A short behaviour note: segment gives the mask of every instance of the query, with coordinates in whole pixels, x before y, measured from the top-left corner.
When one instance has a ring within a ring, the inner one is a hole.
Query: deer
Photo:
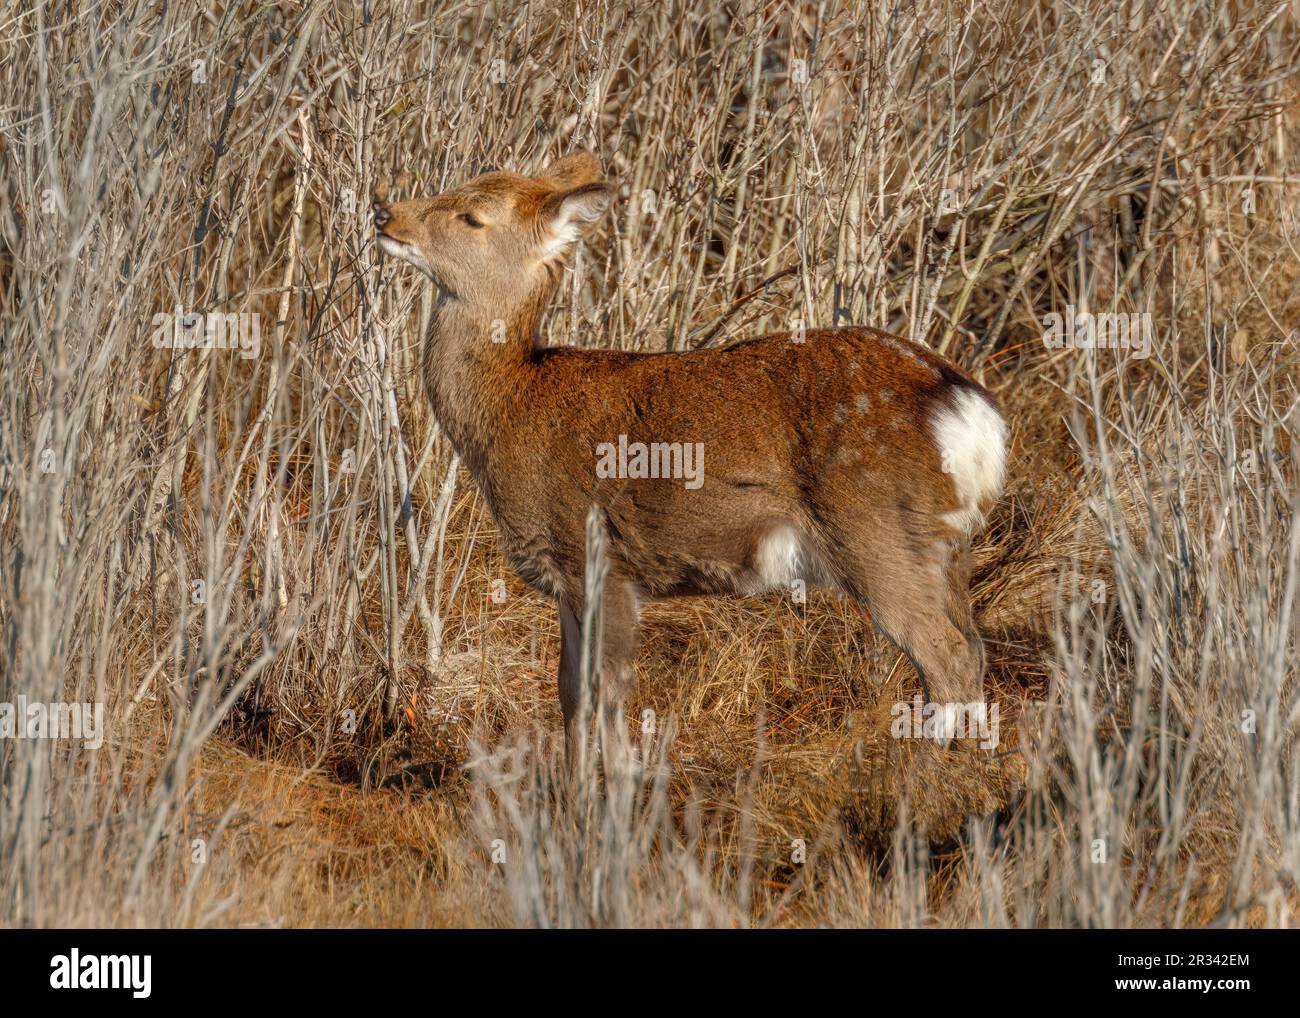
[[[556,160],[536,177],[497,169],[430,197],[391,203],[377,193],[372,208],[378,247],[425,274],[437,290],[418,365],[434,416],[490,508],[505,558],[524,583],[558,605],[560,640],[557,686],[569,757],[580,743],[587,514],[595,507],[604,530],[608,567],[598,606],[602,629],[597,670],[604,709],[617,719],[632,693],[642,604],[661,599],[823,589],[850,599],[913,664],[927,699],[945,706],[948,719],[961,704],[982,700],[985,654],[970,599],[971,544],[1004,486],[1009,428],[993,395],[956,364],[921,344],[863,325],[774,333],[715,347],[659,353],[544,345],[542,321],[574,246],[598,224],[616,194],[593,154],[579,151]]]

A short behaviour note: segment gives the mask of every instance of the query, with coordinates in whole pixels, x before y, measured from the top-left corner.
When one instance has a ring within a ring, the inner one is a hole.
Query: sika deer
[[[969,543],[1003,483],[1008,429],[991,395],[961,369],[926,348],[865,326],[808,331],[800,344],[784,333],[687,353],[655,354],[542,347],[539,322],[560,281],[564,257],[583,231],[603,216],[613,193],[589,153],[562,158],[537,177],[495,171],[431,198],[374,206],[379,245],[428,274],[439,292],[422,356],[422,375],[438,421],[480,487],[497,522],[505,555],[526,583],[558,601],[562,637],[558,683],[570,753],[575,746],[584,586],[584,520],[592,503],[603,509],[611,566],[603,595],[602,687],[613,704],[628,693],[642,600],[686,595],[749,594],[804,584],[836,589],[868,610],[875,624],[912,659],[930,701],[967,702],[982,698],[983,652],[969,604]],[[708,453],[696,484],[609,467],[662,442]]]

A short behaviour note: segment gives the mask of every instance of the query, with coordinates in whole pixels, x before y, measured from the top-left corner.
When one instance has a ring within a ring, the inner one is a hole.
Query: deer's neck
[[[540,293],[507,316],[467,304],[440,291],[430,320],[421,362],[425,386],[437,420],[459,456],[492,503],[496,495],[493,474],[500,447],[517,428],[516,416],[527,406],[523,395],[533,369],[535,345],[539,342],[542,310],[550,294]]]

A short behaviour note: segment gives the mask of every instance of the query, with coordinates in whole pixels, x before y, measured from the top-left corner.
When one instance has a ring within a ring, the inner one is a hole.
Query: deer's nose
[[[375,224],[377,228],[382,229],[392,220],[392,215],[388,208],[380,202],[377,201],[372,204],[372,211]]]

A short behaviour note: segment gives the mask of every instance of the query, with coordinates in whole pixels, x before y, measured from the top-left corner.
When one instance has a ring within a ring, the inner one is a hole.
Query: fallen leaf
[[[1230,344],[1230,352],[1233,363],[1238,366],[1244,364],[1247,358],[1247,332],[1243,329],[1238,329],[1232,337]]]

